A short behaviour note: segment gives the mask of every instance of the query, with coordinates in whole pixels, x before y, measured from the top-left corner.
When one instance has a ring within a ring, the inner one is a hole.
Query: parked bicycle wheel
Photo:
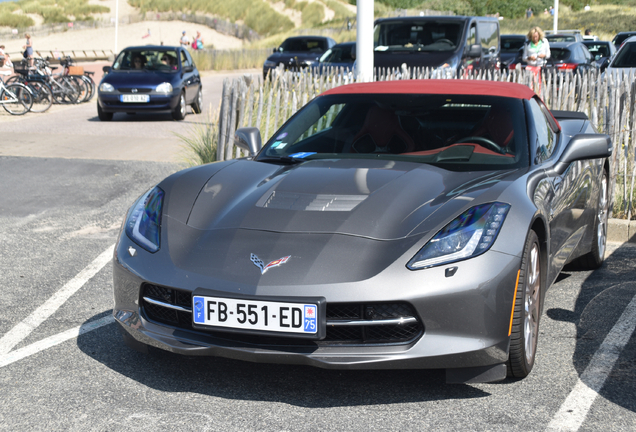
[[[52,79],[51,86],[53,92],[54,102],[61,104],[74,104],[78,102],[78,98],[80,91],[76,83],[67,76],[59,76]]]
[[[33,96],[33,104],[31,108],[31,112],[41,113],[47,111],[51,107],[53,100],[53,96],[51,88],[45,83],[41,81],[29,81],[25,83],[30,89]]]
[[[77,99],[77,103],[82,103],[87,101],[90,94],[90,89],[88,84],[83,80],[82,76],[74,75],[68,75],[68,79],[73,81],[79,90],[78,98]]]
[[[0,93],[0,102],[6,111],[13,115],[22,115],[28,112],[31,108],[33,104],[33,98],[30,90],[25,85],[14,83],[6,86]]]

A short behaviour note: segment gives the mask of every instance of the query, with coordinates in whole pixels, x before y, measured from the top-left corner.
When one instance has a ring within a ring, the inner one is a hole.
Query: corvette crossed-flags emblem
[[[258,256],[252,253],[250,257],[251,261],[261,270],[261,274],[263,274],[270,268],[279,266],[283,264],[289,260],[290,256],[283,257],[273,261],[266,265],[264,263]]]

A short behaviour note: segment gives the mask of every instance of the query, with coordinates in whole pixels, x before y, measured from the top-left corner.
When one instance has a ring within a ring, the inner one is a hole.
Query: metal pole
[[[118,9],[119,1],[120,0],[116,0],[116,10],[115,33],[115,56],[117,56],[118,52],[118,24],[119,18],[118,20],[118,15],[119,7]]]
[[[357,27],[356,50],[356,68],[357,80],[361,82],[367,82],[372,81],[373,77],[374,59],[373,34],[374,20],[374,0],[357,0]]]
[[[559,0],[554,0],[554,7],[553,26],[553,31],[555,34],[558,33],[558,22],[559,4]]]

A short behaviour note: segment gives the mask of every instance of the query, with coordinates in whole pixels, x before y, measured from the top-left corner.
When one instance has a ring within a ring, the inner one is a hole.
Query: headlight
[[[99,90],[102,92],[112,92],[114,91],[114,87],[110,84],[105,82],[106,83],[102,83],[99,87]]]
[[[475,206],[463,213],[448,224],[425,245],[408,264],[408,268],[413,270],[445,264],[477,256],[487,251],[493,245],[511,205],[497,202]]]
[[[164,193],[162,189],[155,187],[143,195],[133,206],[127,218],[125,230],[129,238],[142,247],[150,252],[156,252],[160,246],[160,232],[162,209]]]
[[[267,59],[264,63],[264,67],[271,68],[273,68],[277,66],[276,62],[268,60]]]
[[[166,82],[165,82],[158,85],[155,90],[159,93],[164,93],[169,94],[167,93],[172,93],[173,89],[172,85],[170,83]]]

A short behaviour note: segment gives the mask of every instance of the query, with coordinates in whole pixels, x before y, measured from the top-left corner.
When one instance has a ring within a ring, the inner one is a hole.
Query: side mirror
[[[189,72],[193,72],[194,71],[194,67],[190,65],[191,66],[187,66],[184,68],[184,72],[189,73]]]
[[[104,74],[107,74],[111,72],[111,66],[103,66],[102,71],[103,69]]]
[[[262,146],[261,135],[259,129],[254,127],[245,127],[237,129],[234,135],[234,141],[235,145],[244,150],[248,151],[251,157],[255,156],[260,150]]]
[[[469,49],[467,56],[470,57],[475,58],[480,57],[482,53],[482,49],[481,45],[477,44],[472,44]]]
[[[572,138],[554,168],[558,174],[562,174],[566,170],[570,163],[579,160],[584,160],[605,158],[611,156],[613,151],[613,146],[610,137],[604,134],[578,134]]]

